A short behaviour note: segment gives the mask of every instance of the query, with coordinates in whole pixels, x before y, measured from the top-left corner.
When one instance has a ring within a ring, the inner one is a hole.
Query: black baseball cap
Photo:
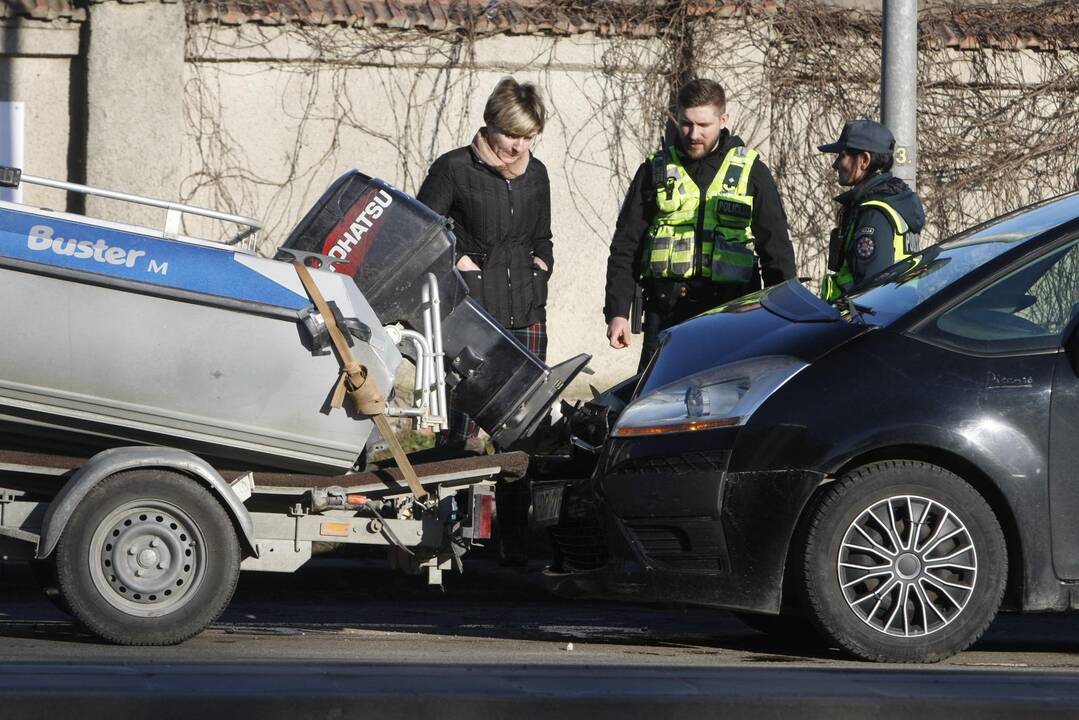
[[[846,122],[837,141],[833,143],[818,146],[818,150],[825,153],[838,153],[848,149],[852,150],[886,154],[894,152],[895,140],[890,130],[882,124],[871,120],[861,119]]]

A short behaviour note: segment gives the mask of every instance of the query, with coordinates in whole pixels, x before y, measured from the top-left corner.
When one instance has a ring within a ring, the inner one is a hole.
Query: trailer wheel
[[[104,479],[87,494],[63,531],[55,553],[59,591],[74,616],[93,632],[108,641],[124,645],[164,645],[180,643],[200,632],[220,615],[231,599],[239,574],[241,554],[238,538],[226,512],[208,490],[195,481],[178,473],[155,469],[127,471]]]

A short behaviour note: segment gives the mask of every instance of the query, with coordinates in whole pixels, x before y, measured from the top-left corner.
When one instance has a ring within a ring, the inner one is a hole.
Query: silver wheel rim
[[[914,495],[898,495],[876,502],[859,513],[844,534],[838,555],[837,574],[842,592],[849,607],[864,623],[878,632],[897,637],[919,637],[938,632],[956,619],[964,610],[973,594],[978,568],[976,548],[967,526],[953,511],[937,501]]]
[[[116,508],[100,523],[91,540],[88,559],[91,578],[97,590],[109,604],[129,615],[151,617],[168,614],[185,605],[202,581],[206,565],[206,545],[203,534],[197,523],[182,509],[172,504],[156,500],[135,500]]]

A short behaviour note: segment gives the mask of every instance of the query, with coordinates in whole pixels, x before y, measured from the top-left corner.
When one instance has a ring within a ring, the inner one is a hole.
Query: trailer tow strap
[[[334,316],[306,267],[300,261],[293,261],[293,265],[308,295],[321,315],[334,346],[341,369],[331,400],[331,408],[342,408],[346,394],[358,412],[371,417],[390,449],[399,469],[416,499],[422,501],[427,495],[397,437],[385,416],[386,399],[372,383],[368,383],[368,370],[363,364],[355,360],[348,343],[338,326]]]

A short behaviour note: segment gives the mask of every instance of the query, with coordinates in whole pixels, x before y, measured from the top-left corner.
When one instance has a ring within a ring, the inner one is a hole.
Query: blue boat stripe
[[[165,289],[299,311],[311,305],[308,298],[289,289],[238,261],[237,252],[226,247],[217,248],[158,238],[122,230],[2,208],[0,212],[0,256],[42,265]]]
[[[308,307],[296,309],[179,289],[77,270],[8,258],[0,256],[0,268],[4,268],[76,282],[184,302],[214,307],[218,307],[285,320],[296,321],[302,319],[304,312],[314,307],[309,303]]]

